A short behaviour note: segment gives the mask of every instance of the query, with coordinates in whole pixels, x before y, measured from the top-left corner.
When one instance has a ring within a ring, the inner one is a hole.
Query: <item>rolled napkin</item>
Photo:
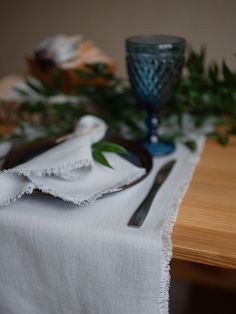
[[[117,191],[122,186],[133,182],[145,174],[145,169],[137,167],[118,155],[113,153],[104,153],[113,169],[104,166],[94,161],[92,155],[92,144],[99,141],[104,137],[107,127],[103,120],[90,115],[87,115],[80,119],[75,129],[74,133],[68,136],[66,140],[44,153],[20,165],[8,170],[3,170],[0,174],[0,206],[8,205],[10,202],[15,201],[25,194],[30,194],[36,189],[79,205],[91,204],[105,193]]]

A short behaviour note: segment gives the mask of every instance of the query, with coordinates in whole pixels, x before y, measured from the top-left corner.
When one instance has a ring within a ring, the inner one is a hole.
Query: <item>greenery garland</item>
[[[90,113],[97,114],[106,121],[109,126],[109,134],[121,135],[125,129],[125,134],[133,138],[138,138],[144,136],[144,128],[142,122],[145,118],[145,113],[137,106],[130,87],[125,80],[123,80],[112,74],[107,73],[107,69],[105,64],[97,63],[98,64],[87,65],[89,72],[82,70],[77,70],[77,75],[84,79],[88,79],[88,83],[92,78],[99,77],[109,80],[109,84],[103,86],[89,85],[85,85],[75,86],[74,92],[71,95],[80,97],[77,103],[69,101],[61,104],[54,105],[50,104],[50,97],[61,93],[61,84],[59,78],[55,76],[55,86],[53,89],[43,82],[36,84],[28,80],[26,82],[31,89],[37,94],[41,96],[40,100],[32,98],[31,94],[22,89],[18,89],[18,93],[26,99],[20,109],[19,122],[23,130],[27,126],[34,127],[25,121],[25,116],[35,114],[41,117],[40,122],[36,127],[45,136],[64,134],[73,131],[74,126],[77,121],[82,115]],[[236,73],[232,72],[223,60],[221,65],[214,63],[207,65],[205,61],[206,57],[204,48],[199,52],[190,51],[188,55],[184,70],[184,74],[169,105],[165,107],[161,113],[161,117],[163,121],[171,121],[171,118],[175,117],[175,131],[161,136],[174,141],[179,138],[184,138],[184,142],[192,151],[196,148],[195,143],[184,135],[184,128],[183,119],[186,114],[191,118],[192,122],[196,128],[202,127],[206,121],[210,119],[214,126],[224,126],[216,131],[205,134],[209,137],[214,138],[221,144],[225,145],[228,143],[230,135],[236,135]]]

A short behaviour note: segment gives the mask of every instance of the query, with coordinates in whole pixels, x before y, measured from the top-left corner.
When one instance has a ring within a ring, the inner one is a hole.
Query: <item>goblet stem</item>
[[[148,113],[147,122],[147,126],[148,130],[147,139],[148,140],[150,144],[155,145],[159,142],[159,137],[157,133],[160,123],[160,119],[157,113],[150,112]]]
[[[148,113],[147,124],[148,132],[147,137],[143,144],[150,153],[154,156],[159,156],[169,154],[173,152],[175,148],[175,146],[173,143],[161,141],[158,135],[158,129],[160,125],[160,119],[158,113],[150,112]]]

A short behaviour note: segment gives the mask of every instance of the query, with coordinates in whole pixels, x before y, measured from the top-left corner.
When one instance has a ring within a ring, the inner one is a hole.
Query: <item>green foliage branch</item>
[[[145,113],[137,106],[130,87],[127,82],[108,72],[105,63],[87,64],[89,71],[81,70],[76,71],[77,75],[89,83],[85,85],[74,86],[74,91],[71,96],[78,96],[78,103],[67,101],[60,104],[50,104],[50,97],[61,94],[62,90],[59,76],[55,76],[55,85],[53,89],[43,82],[36,84],[30,80],[26,80],[27,85],[35,94],[39,95],[40,99],[32,97],[31,93],[18,88],[18,93],[25,98],[20,110],[19,121],[22,128],[35,126],[26,122],[28,115],[40,117],[37,129],[42,131],[43,136],[64,134],[72,131],[76,122],[82,115],[90,113],[98,115],[106,121],[109,126],[109,133],[113,134],[138,138],[144,135],[144,127],[142,122],[145,118]],[[206,65],[206,54],[204,48],[200,52],[190,51],[187,57],[184,73],[169,104],[161,112],[161,117],[163,122],[175,127],[173,131],[162,135],[163,138],[175,141],[182,138],[184,144],[192,150],[196,149],[196,143],[184,133],[184,118],[187,114],[196,128],[201,128],[209,119],[214,127],[214,132],[207,132],[207,136],[216,139],[221,145],[226,145],[231,135],[236,135],[236,74],[228,67],[224,61],[220,64],[214,63]],[[89,85],[90,80],[97,77],[107,80],[107,85]]]

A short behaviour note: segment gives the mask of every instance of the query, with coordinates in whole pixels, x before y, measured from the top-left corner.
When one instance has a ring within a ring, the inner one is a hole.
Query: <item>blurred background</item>
[[[24,56],[32,51],[37,44],[46,37],[60,33],[72,34],[83,33],[90,38],[109,55],[117,60],[119,65],[119,74],[125,77],[124,46],[124,39],[130,35],[152,33],[173,34],[185,37],[195,50],[202,46],[207,47],[208,60],[222,61],[223,57],[232,69],[236,68],[235,64],[236,42],[235,38],[236,20],[236,0],[230,0],[127,0],[101,0],[97,1],[91,0],[43,0],[39,1],[25,0],[17,1],[9,0],[1,2],[0,35],[1,39],[0,66],[0,77],[13,72],[20,72],[25,69]]]
[[[207,57],[208,63],[215,60],[220,62],[224,59],[232,70],[236,70],[236,60],[234,55],[236,51],[235,31],[236,27],[236,0],[117,0],[42,0],[38,1],[28,0],[9,0],[1,2],[0,35],[1,39],[0,64],[0,77],[13,73],[26,72],[25,56],[31,53],[41,40],[47,37],[61,33],[68,34],[84,34],[91,39],[109,55],[118,62],[118,72],[120,76],[126,77],[124,39],[131,35],[156,33],[178,35],[184,37],[195,50],[204,46],[207,51]],[[235,290],[236,276],[235,272],[194,264],[177,264],[173,260],[172,265],[172,281],[170,293],[171,297],[170,307],[173,314],[216,313],[223,314],[236,313],[235,298]]]

